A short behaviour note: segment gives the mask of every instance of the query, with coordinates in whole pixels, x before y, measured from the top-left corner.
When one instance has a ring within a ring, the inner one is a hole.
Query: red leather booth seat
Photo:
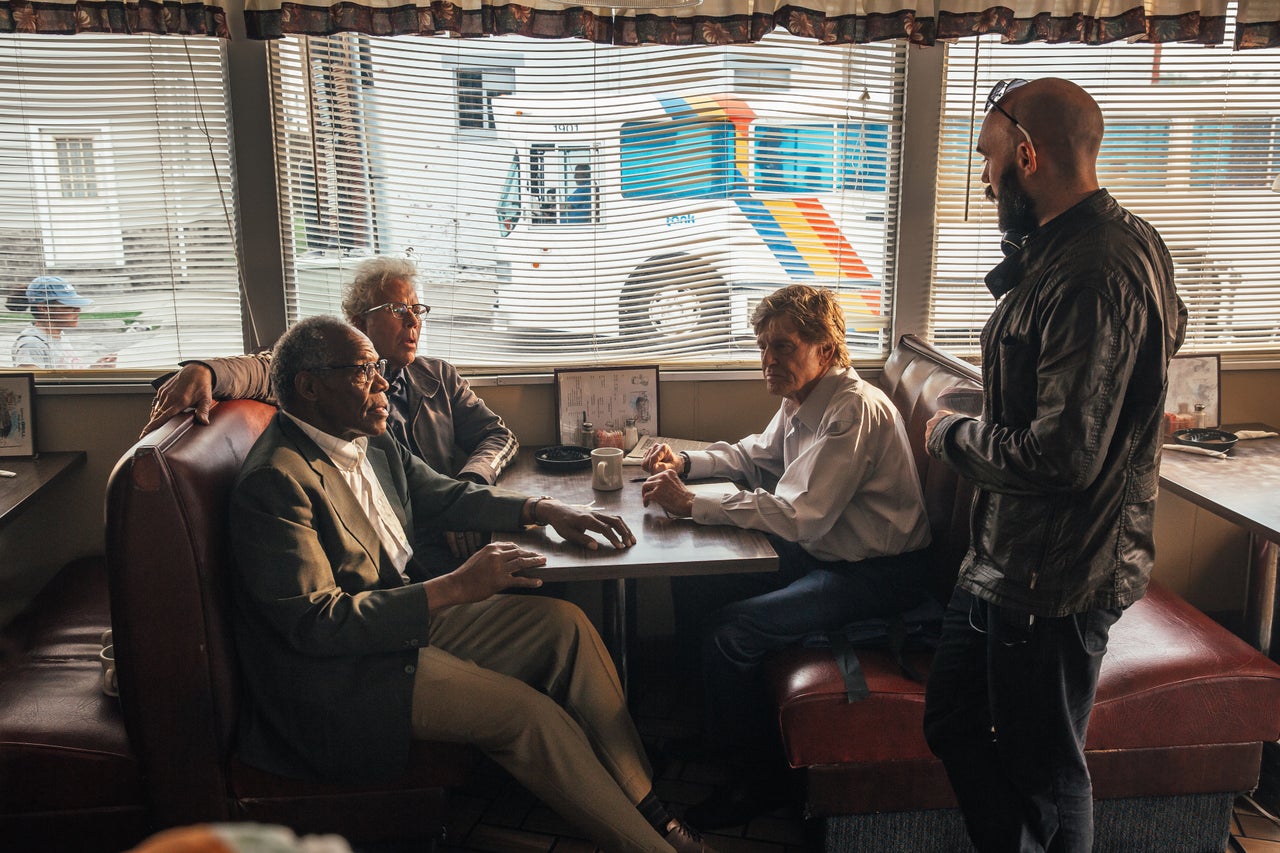
[[[1154,583],[1145,598],[1130,608],[1112,629],[1086,745],[1097,800],[1125,801],[1126,806],[1099,818],[1098,849],[1170,851],[1224,848],[1233,796],[1257,784],[1262,742],[1280,739],[1280,668],[1170,591]],[[793,767],[806,769],[808,815],[839,822],[838,833],[827,832],[827,849],[966,850],[958,815],[940,821],[921,819],[918,813],[956,807],[942,766],[931,754],[922,735],[924,684],[908,678],[886,652],[869,648],[857,652],[872,695],[860,702],[848,703],[842,677],[829,650],[792,648],[771,657],[765,664],[787,756]],[[942,391],[955,386],[980,387],[977,371],[908,335],[896,347],[880,380],[906,418],[926,496],[933,532],[934,592],[945,603],[967,543],[971,488],[923,452],[923,428]],[[919,651],[906,657],[915,670],[927,677],[931,655]],[[1159,824],[1168,832],[1145,841],[1135,822]],[[1213,795],[1208,811],[1200,810],[1204,795]],[[1194,835],[1181,834],[1180,821],[1190,824]]]
[[[65,566],[0,636],[0,846],[7,850],[120,851],[144,838],[146,827],[145,790],[141,770],[128,741],[118,702],[102,693],[99,655],[102,634],[109,626],[106,573],[102,559],[82,559]]]
[[[248,450],[274,414],[275,408],[251,401],[227,401],[214,407],[210,426],[197,426],[185,415],[140,440],[119,462],[109,481],[107,500],[107,559],[121,703],[125,724],[143,771],[154,828],[203,822],[247,820],[287,825],[300,833],[339,833],[354,842],[435,837],[441,832],[446,787],[461,781],[476,757],[468,748],[445,744],[418,745],[404,777],[379,786],[323,785],[280,777],[242,764],[234,753],[234,735],[241,694],[236,659],[253,649],[236,649],[228,620],[230,569],[226,525],[230,488]]]

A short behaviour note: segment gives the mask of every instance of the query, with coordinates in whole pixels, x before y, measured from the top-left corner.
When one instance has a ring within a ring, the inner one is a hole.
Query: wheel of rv
[[[729,289],[721,275],[705,261],[683,253],[672,253],[647,260],[628,277],[620,298],[620,320],[623,334],[634,341],[637,335],[658,338],[668,344],[677,340],[719,334],[728,335],[731,323]]]

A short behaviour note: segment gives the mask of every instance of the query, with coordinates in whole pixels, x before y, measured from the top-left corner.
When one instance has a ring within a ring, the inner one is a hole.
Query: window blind
[[[422,349],[462,364],[515,368],[630,360],[685,364],[756,363],[756,350],[748,319],[757,300],[778,287],[798,281],[835,289],[846,307],[852,350],[871,358],[886,352],[891,304],[905,45],[824,46],[778,33],[755,45],[710,48],[626,47],[508,37],[483,39],[334,37],[280,40],[271,44],[278,168],[291,319],[339,309],[341,288],[361,259],[376,254],[407,256],[418,263],[420,298],[431,305]]]
[[[179,358],[243,351],[236,257],[229,129],[221,43],[206,38],[82,35],[75,38],[0,34],[0,79],[5,80],[5,97],[0,100],[0,262],[0,366],[12,366],[14,341],[33,327],[34,316],[22,299],[32,279],[56,275],[93,304],[83,306],[77,325],[62,332],[67,347],[53,369],[108,366],[148,368],[170,366]]]
[[[1272,188],[1280,172],[1280,54],[1274,51],[1231,52],[1194,45],[1125,43],[1103,46],[1057,45],[1006,45],[984,37],[947,46],[936,208],[937,243],[930,310],[930,333],[935,342],[960,353],[977,354],[979,331],[995,305],[982,278],[1001,258],[994,205],[982,198],[981,158],[972,152],[981,126],[983,100],[995,81],[1009,77],[1064,76],[1082,85],[1101,105],[1106,126],[1099,162],[1099,180],[1123,205],[1158,228],[1174,257],[1177,287],[1191,314],[1185,352],[1247,353],[1280,349],[1275,317],[1280,316],[1280,248],[1275,224],[1280,218],[1280,193]]]

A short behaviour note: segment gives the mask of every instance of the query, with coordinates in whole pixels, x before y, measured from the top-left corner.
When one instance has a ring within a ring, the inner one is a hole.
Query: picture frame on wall
[[[1166,395],[1164,411],[1179,420],[1178,428],[1189,428],[1196,425],[1196,404],[1205,405],[1203,426],[1209,428],[1219,428],[1221,419],[1220,396],[1220,356],[1216,354],[1196,354],[1171,358],[1168,370],[1168,389]]]
[[[0,457],[33,457],[37,454],[34,397],[34,373],[6,373],[0,375]]]
[[[557,423],[556,433],[561,444],[579,445],[579,430],[584,418],[597,429],[608,428],[623,430],[627,418],[635,418],[638,435],[660,435],[659,420],[659,367],[655,365],[598,368],[557,368],[554,372]]]

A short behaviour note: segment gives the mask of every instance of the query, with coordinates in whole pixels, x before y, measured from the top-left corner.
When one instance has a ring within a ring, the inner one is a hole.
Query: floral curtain
[[[1227,19],[1227,0],[1145,0],[1145,5],[1132,6],[1133,0],[1014,0],[1013,6],[984,5],[992,0],[924,0],[910,9],[900,0],[697,0],[598,0],[526,0],[520,3],[497,0],[409,0],[360,0],[351,3],[326,0],[248,0],[245,14],[249,37],[266,39],[299,34],[325,35],[349,30],[376,35],[451,33],[462,37],[509,34],[548,38],[580,38],[612,44],[730,44],[756,41],[776,27],[826,43],[862,43],[903,37],[918,45],[932,45],[938,40],[997,33],[1012,43],[1029,41],[1103,43],[1131,37],[1156,42],[1223,43]],[[1236,49],[1280,46],[1280,0],[1240,0],[1235,45]]]
[[[0,32],[63,35],[73,35],[82,33],[208,35],[226,39],[230,38],[224,0],[167,0],[160,2],[149,0],[55,0],[51,2],[33,2],[29,0],[0,0]]]
[[[590,0],[459,0],[246,0],[244,13],[248,37],[262,39],[352,31],[381,36],[448,33],[464,37],[511,34],[543,38],[578,38],[612,44],[726,44],[754,42],[776,27],[825,43],[861,43],[900,38],[925,46],[940,40],[994,33],[1011,42],[1076,42],[1099,44],[1131,37],[1156,42],[1223,43],[1227,20],[1227,0],[1145,0],[1135,7],[1134,0],[1015,0],[1012,5],[985,5],[994,0],[923,0],[909,9],[899,0],[680,0]],[[88,32],[205,35],[228,38],[227,9],[239,10],[237,0],[0,0],[0,32],[71,34]],[[1280,0],[1239,0],[1234,47],[1242,49],[1280,47]]]

